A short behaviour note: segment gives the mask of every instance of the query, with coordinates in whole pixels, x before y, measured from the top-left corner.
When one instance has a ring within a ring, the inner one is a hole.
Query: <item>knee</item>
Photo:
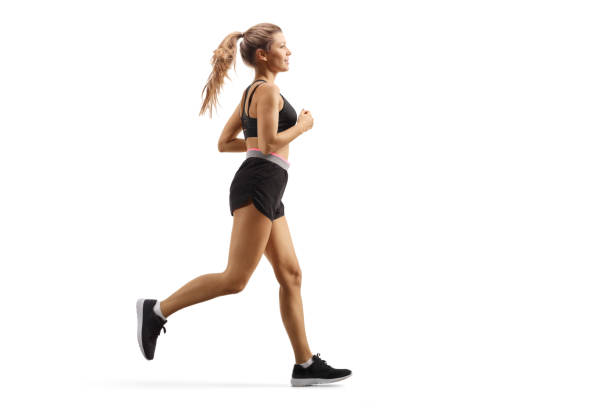
[[[246,281],[236,280],[235,281],[231,281],[226,285],[226,289],[227,293],[231,294],[235,294],[240,292],[246,287],[247,283]]]
[[[226,272],[225,281],[224,288],[225,286],[225,292],[229,294],[235,294],[241,292],[246,286],[248,282],[248,279],[241,277],[236,277]]]
[[[302,274],[301,270],[299,266],[295,265],[296,266],[287,266],[280,268],[278,272],[276,273],[280,286],[285,289],[297,289],[301,288]]]

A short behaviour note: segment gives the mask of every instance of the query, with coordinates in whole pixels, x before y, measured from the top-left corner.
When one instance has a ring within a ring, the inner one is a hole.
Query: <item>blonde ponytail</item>
[[[206,84],[202,91],[202,97],[206,92],[200,111],[199,115],[203,115],[208,110],[212,119],[212,108],[217,106],[218,102],[218,96],[222,87],[225,77],[229,78],[228,71],[233,63],[235,71],[238,38],[243,38],[240,47],[240,53],[243,61],[249,67],[256,68],[256,59],[255,54],[257,49],[262,49],[269,53],[273,40],[273,35],[277,32],[282,32],[279,26],[269,23],[260,23],[250,28],[243,33],[237,31],[230,34],[223,39],[213,54],[211,61],[213,69],[209,76]]]

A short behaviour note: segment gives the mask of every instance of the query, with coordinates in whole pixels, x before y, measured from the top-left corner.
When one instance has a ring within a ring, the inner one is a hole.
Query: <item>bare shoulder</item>
[[[280,88],[275,84],[264,83],[261,87],[261,92],[258,99],[263,101],[272,102],[278,102],[280,99]]]
[[[267,82],[263,84],[262,83],[261,89],[266,93],[271,94],[273,93],[280,94],[280,89],[277,84],[271,83],[267,83]]]

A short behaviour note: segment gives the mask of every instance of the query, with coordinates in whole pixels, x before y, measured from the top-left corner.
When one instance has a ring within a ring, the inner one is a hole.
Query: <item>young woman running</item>
[[[288,334],[295,356],[291,380],[293,387],[336,382],[352,376],[351,370],[333,368],[320,358],[320,353],[313,355],[306,339],[301,292],[301,271],[294,249],[284,212],[284,205],[281,200],[288,180],[288,163],[289,143],[313,127],[313,119],[309,111],[302,109],[298,117],[294,109],[281,93],[274,81],[277,73],[288,71],[290,53],[281,29],[274,24],[262,23],[252,27],[244,33],[235,32],[227,36],[215,51],[211,61],[213,68],[202,94],[206,93],[200,112],[201,116],[208,108],[212,119],[212,107],[216,105],[218,94],[231,63],[235,66],[237,42],[241,37],[240,52],[243,61],[255,70],[255,78],[243,94],[241,100],[222,131],[218,144],[219,152],[246,152],[246,158],[236,172],[230,187],[230,212],[234,219],[227,267],[224,272],[202,275],[192,280],[161,302],[155,299],[137,299],[137,335],[140,348],[146,359],[153,360],[158,336],[169,316],[180,309],[224,295],[239,293],[244,288],[264,253],[271,264],[279,284],[279,298],[282,320]],[[241,129],[246,140],[236,138]]]

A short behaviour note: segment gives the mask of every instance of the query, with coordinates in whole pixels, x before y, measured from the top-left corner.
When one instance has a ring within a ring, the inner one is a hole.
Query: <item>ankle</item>
[[[296,358],[296,364],[303,364],[307,362],[312,358],[313,354],[311,353],[311,354],[307,355],[309,354],[302,355],[300,358]]]
[[[172,314],[168,309],[167,311],[167,306],[165,303],[165,301],[160,301],[159,304],[160,310],[163,315],[167,318]]]

